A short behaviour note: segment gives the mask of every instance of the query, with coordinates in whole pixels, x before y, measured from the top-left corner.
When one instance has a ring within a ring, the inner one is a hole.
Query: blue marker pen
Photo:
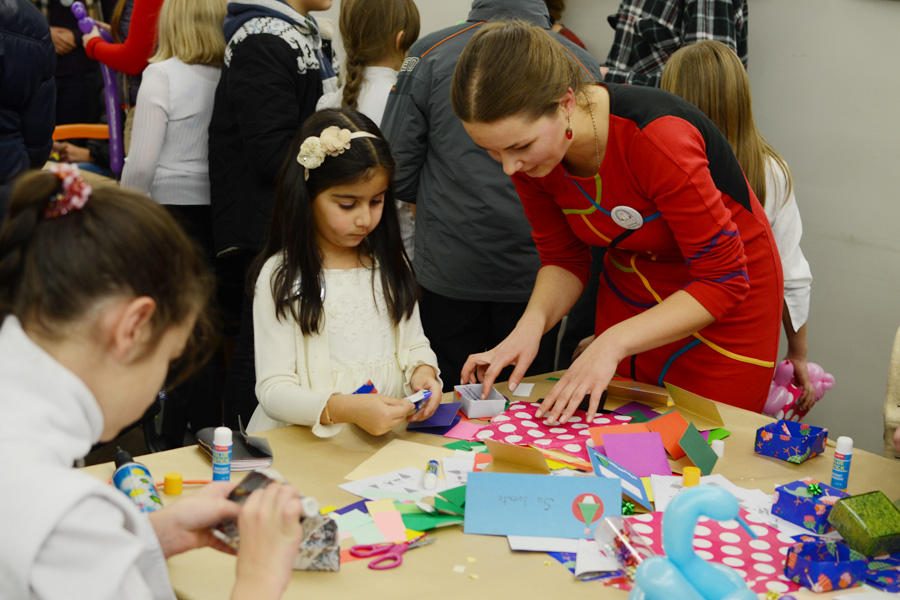
[[[433,393],[429,390],[421,390],[411,395],[404,398],[415,406],[416,411],[420,410],[425,403],[429,400]]]
[[[427,489],[432,489],[436,488],[439,464],[438,461],[433,459],[428,461],[423,480],[423,486]]]

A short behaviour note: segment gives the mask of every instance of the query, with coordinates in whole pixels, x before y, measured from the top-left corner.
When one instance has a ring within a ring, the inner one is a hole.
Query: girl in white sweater
[[[17,181],[0,235],[0,384],[0,456],[14,457],[15,465],[0,469],[0,526],[8,543],[0,544],[0,598],[174,599],[165,558],[201,546],[219,546],[209,528],[226,518],[238,518],[241,541],[233,598],[279,599],[291,577],[291,564],[302,536],[300,498],[290,486],[272,486],[256,493],[241,507],[225,498],[233,485],[212,486],[149,515],[140,512],[129,498],[109,485],[71,466],[99,441],[109,441],[148,409],[164,381],[171,362],[183,355],[190,362],[199,355],[195,335],[207,326],[204,315],[211,288],[205,262],[169,214],[144,196],[112,187],[92,191],[72,165],[56,165],[51,172],[32,172]]]
[[[437,360],[422,330],[416,299],[417,290],[409,261],[402,248],[392,190],[393,162],[388,144],[372,121],[351,109],[319,111],[308,119],[293,142],[280,178],[270,237],[258,264],[253,309],[258,406],[248,429],[265,429],[285,423],[303,424],[322,437],[334,435],[348,422],[379,436],[408,420],[424,420],[432,415],[440,402],[442,386],[438,379]],[[418,390],[431,390],[432,398],[418,413],[403,397]],[[370,379],[378,394],[353,394]]]

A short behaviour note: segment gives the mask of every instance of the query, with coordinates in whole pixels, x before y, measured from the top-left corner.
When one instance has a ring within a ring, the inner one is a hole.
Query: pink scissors
[[[377,557],[368,563],[368,568],[375,570],[386,570],[395,568],[403,564],[403,554],[409,550],[433,543],[434,539],[422,535],[414,540],[397,544],[393,543],[384,543],[368,545],[355,545],[349,550],[352,556],[360,558]]]

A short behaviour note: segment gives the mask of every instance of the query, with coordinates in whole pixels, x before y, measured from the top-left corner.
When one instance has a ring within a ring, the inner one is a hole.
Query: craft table
[[[544,553],[511,553],[505,537],[463,535],[461,525],[431,531],[437,542],[406,554],[402,567],[388,571],[367,570],[365,560],[345,564],[339,573],[296,572],[285,599],[334,598],[396,599],[401,598],[589,598],[627,598],[627,594],[596,582],[579,582],[561,565]],[[303,493],[317,498],[322,505],[344,506],[360,499],[337,487],[356,466],[389,441],[398,438],[438,446],[453,441],[440,436],[402,431],[377,438],[351,426],[338,436],[324,440],[315,438],[307,427],[287,427],[259,434],[268,439],[276,456],[273,466]],[[730,437],[725,440],[725,457],[718,462],[713,472],[723,474],[739,486],[773,492],[775,486],[807,475],[829,483],[834,446],[827,446],[825,454],[796,465],[755,454],[753,450],[756,429],[773,419],[723,404],[718,405]],[[234,580],[235,558],[207,548],[179,555],[169,560],[171,580],[179,597],[188,600],[220,599],[229,597]],[[900,462],[860,450],[854,450],[848,493],[852,494],[881,489],[892,499],[900,498]],[[210,478],[210,460],[195,446],[138,457],[160,482],[169,471],[181,472],[185,480]],[[536,383],[529,399],[543,398],[554,382],[541,375],[525,380]],[[94,475],[108,481],[113,471],[112,462],[85,469]],[[842,594],[854,594],[854,590],[815,595],[802,588],[796,597],[825,599]],[[465,565],[465,573],[453,572],[456,565]],[[504,385],[497,385],[497,389],[512,399]],[[164,503],[178,500],[164,496]]]

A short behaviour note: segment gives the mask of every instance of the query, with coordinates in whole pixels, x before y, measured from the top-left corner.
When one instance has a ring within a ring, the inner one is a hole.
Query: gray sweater
[[[466,44],[479,29],[478,22],[516,18],[550,28],[549,15],[544,0],[475,0],[466,22],[432,33],[419,40],[411,49],[388,101],[382,128],[391,145],[396,162],[395,189],[397,199],[417,204],[414,268],[418,282],[432,292],[458,300],[524,302],[529,298],[540,263],[531,235],[529,225],[511,181],[503,172],[501,166],[473,143],[452,110],[450,99],[450,85],[457,60]],[[597,60],[561,36],[555,37],[573,52],[597,80],[601,79]]]

